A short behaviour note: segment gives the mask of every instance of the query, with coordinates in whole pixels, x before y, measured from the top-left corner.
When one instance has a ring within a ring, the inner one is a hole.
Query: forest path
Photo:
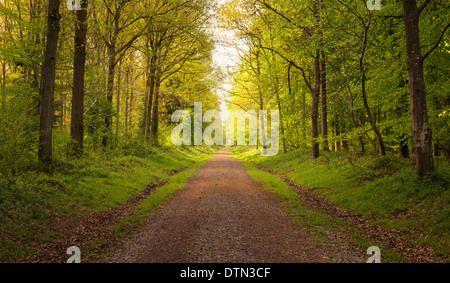
[[[247,173],[239,161],[233,159],[225,149],[221,151],[193,177],[189,181],[185,188],[177,193],[171,200],[161,207],[159,213],[147,219],[142,228],[118,247],[115,254],[104,260],[109,262],[140,263],[259,263],[340,262],[363,262],[363,255],[342,238],[338,241],[330,241],[293,221],[281,207],[282,200],[266,190]]]

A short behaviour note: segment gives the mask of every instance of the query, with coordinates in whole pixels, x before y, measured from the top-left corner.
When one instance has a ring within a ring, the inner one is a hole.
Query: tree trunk
[[[329,150],[328,139],[328,126],[327,121],[328,123],[327,108],[327,92],[326,71],[326,64],[323,50],[322,53],[322,57],[320,62],[321,68],[321,126],[323,142],[323,150],[327,151]]]
[[[318,112],[320,96],[320,84],[321,80],[320,69],[320,52],[318,49],[316,52],[316,56],[314,60],[314,68],[315,84],[313,88],[311,93],[312,97],[311,120],[311,126],[312,148],[312,154],[313,158],[319,158],[319,142],[316,140],[319,138],[318,125]]]
[[[145,142],[149,142],[152,134],[151,132],[152,122],[152,117],[153,105],[155,86],[156,67],[157,61],[157,57],[156,55],[152,55],[152,56],[149,63],[149,67],[148,88],[147,108],[146,119],[145,138]]]
[[[71,136],[74,141],[72,148],[75,154],[79,156],[83,154],[83,148],[84,126],[83,122],[84,104],[84,89],[85,73],[86,51],[87,18],[87,12],[88,0],[83,0],[81,3],[81,10],[76,11],[76,17],[77,19],[75,31],[75,41],[74,64],[73,83],[72,100],[71,123]]]
[[[306,120],[307,116],[306,101],[306,92],[303,92],[302,90],[302,139],[303,139],[301,143],[305,149],[307,146],[307,125]]]
[[[115,42],[108,47],[108,70],[107,93],[107,106],[105,118],[105,122],[106,132],[103,138],[103,145],[106,146],[108,145],[111,134],[112,119],[113,105],[113,96],[115,76],[115,65],[116,57]]]
[[[323,28],[324,30],[323,21],[323,13],[324,7],[323,0],[319,0],[321,13],[319,14],[320,24],[320,29],[319,33],[320,37],[321,57],[320,63],[321,83],[321,125],[323,144],[322,146],[324,151],[329,151],[328,138],[328,130],[327,96],[326,68],[325,54],[324,49],[324,43]]]
[[[336,152],[340,151],[340,141],[338,139],[339,135],[340,137],[340,132],[339,125],[338,121],[335,121],[334,126],[334,132],[336,140],[335,143],[335,150]]]
[[[260,133],[260,137],[262,140],[262,146],[264,154],[266,154],[267,147],[265,146],[266,142],[266,135],[268,134],[265,132],[269,130],[265,128],[264,117],[264,116],[260,114],[260,118],[259,120],[262,136]],[[259,90],[260,106],[260,111],[263,111],[264,109],[264,104],[263,95],[261,90]]]
[[[278,109],[280,117],[280,129],[282,137],[283,147],[283,152],[286,153],[287,151],[286,144],[286,140],[284,126],[284,122],[282,112],[280,97],[279,92],[278,90],[276,94],[277,99]]]
[[[262,92],[260,83],[261,81],[261,73],[260,56],[260,52],[259,49],[256,53],[256,64],[257,62],[256,70],[256,74],[257,78],[258,86],[257,85],[258,91],[259,101],[260,111],[264,111],[264,103],[263,92]],[[262,114],[260,117],[259,121],[258,121],[261,133],[265,133],[266,130],[264,126]],[[263,149],[265,152],[266,147],[263,145],[266,144],[265,138],[266,134],[263,134],[259,136],[262,139]],[[259,149],[259,144],[257,141],[257,149]]]
[[[400,147],[402,156],[405,158],[409,158],[409,152],[408,143],[408,139],[403,139],[400,143]]]
[[[312,148],[312,154],[313,158],[319,158],[319,150],[320,146],[318,140],[319,136],[318,125],[319,105],[321,86],[321,50],[317,48],[314,60],[314,85],[311,89],[312,100],[311,115],[311,126]],[[314,17],[316,21],[315,29],[319,29],[319,35],[321,34],[320,25],[320,17],[319,17],[316,4],[314,4],[313,9]]]
[[[116,111],[117,115],[116,122],[116,129],[115,134],[117,138],[119,136],[120,116],[120,108],[121,94],[121,90],[122,84],[121,86],[122,76],[122,64],[120,60],[119,59],[118,72],[118,77],[117,88],[116,107]]]
[[[376,135],[379,142],[382,155],[386,155],[384,143],[382,136],[375,122],[370,108],[368,104],[366,89],[366,69],[364,65],[364,61],[365,53],[367,46],[368,34],[371,22],[371,14],[368,10],[368,18],[367,23],[364,27],[363,41],[362,43],[361,52],[359,60],[359,65],[361,73],[361,89],[362,93],[363,101],[367,114],[368,120],[372,127]],[[374,150],[376,153],[376,145],[373,141]]]
[[[131,87],[130,99],[129,110],[129,128],[131,128],[133,124],[133,120],[134,98],[134,89],[135,88]],[[133,87],[134,83],[133,75],[132,74],[132,80],[131,78],[132,84],[131,84]]]
[[[125,120],[124,124],[125,130],[125,136],[129,135],[128,134],[128,120],[129,102],[129,93],[130,85],[129,81],[130,73],[130,66],[127,66],[126,69],[126,88],[125,107]]]
[[[403,12],[405,29],[407,60],[407,65],[409,80],[412,120],[412,124],[415,150],[416,164],[416,169],[418,176],[422,177],[435,170],[432,149],[432,133],[428,121],[426,94],[423,69],[423,58],[420,45],[419,25],[419,21],[421,9],[418,8],[415,0],[403,0]]]
[[[56,63],[57,49],[60,27],[60,19],[61,17],[59,12],[60,0],[49,0],[47,26],[47,37],[45,54],[41,77],[42,81],[40,93],[41,98],[40,121],[39,156],[39,160],[46,161],[50,160],[52,157],[52,136],[54,100],[54,92],[56,72]]]
[[[361,136],[360,134],[359,139],[361,147],[361,151],[364,155],[365,151],[364,138],[362,134]],[[363,122],[362,122],[360,127],[363,128],[363,129],[365,133],[365,120],[364,118]],[[368,138],[371,143],[372,143],[372,140]],[[367,134],[366,132],[366,136],[368,136]]]
[[[292,63],[290,63],[288,67],[287,74],[288,91],[290,99],[292,96],[293,98],[292,93],[292,88],[291,77],[291,73]],[[284,137],[285,135],[284,130],[284,126],[283,129],[283,139],[285,139]],[[295,99],[294,97],[293,104],[294,106],[295,104]],[[286,152],[286,145],[284,148],[285,154]],[[283,142],[285,145],[285,140]]]
[[[6,86],[6,64],[7,63],[3,62],[2,67],[2,72],[3,76],[2,81],[2,87],[5,88]]]
[[[434,154],[434,156],[438,157],[441,156],[440,147],[439,148],[439,143],[437,140],[434,144],[434,150],[433,148]]]
[[[159,108],[160,88],[160,83],[161,85],[160,78],[158,70],[157,73],[155,77],[155,95],[152,114],[152,125],[151,134],[152,142],[154,145],[158,145],[158,140],[159,120]]]
[[[366,71],[364,69],[362,72],[362,93],[364,105],[367,113],[368,120],[372,127],[376,135],[380,145],[381,155],[386,155],[384,142],[381,134],[374,120],[372,113],[368,104],[367,96],[366,92],[365,83],[365,75]],[[374,150],[376,153],[376,144],[377,143],[373,142]]]

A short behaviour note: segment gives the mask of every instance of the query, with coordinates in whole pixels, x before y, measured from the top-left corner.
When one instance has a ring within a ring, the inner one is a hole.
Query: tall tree
[[[368,103],[366,87],[366,80],[367,70],[364,64],[365,55],[368,47],[367,40],[368,42],[368,36],[369,30],[371,23],[371,11],[367,7],[367,21],[364,25],[364,29],[361,46],[361,52],[359,56],[359,67],[361,74],[361,90],[363,101],[367,114],[367,118],[373,129],[379,142],[382,155],[386,155],[384,142],[381,134],[379,130]],[[376,144],[374,142],[374,149]]]
[[[432,131],[428,121],[425,80],[424,79],[424,61],[438,45],[442,39],[445,32],[449,27],[450,23],[445,27],[437,43],[424,55],[422,55],[420,37],[419,20],[422,12],[431,0],[424,0],[420,6],[417,5],[416,0],[403,0],[403,14],[405,30],[407,67],[408,71],[411,106],[413,135],[415,149],[416,165],[417,174],[422,177],[429,173],[434,172],[435,169],[434,164],[432,146]]]
[[[318,122],[319,110],[320,92],[321,88],[320,55],[320,50],[318,49],[315,56],[314,61],[314,87],[311,88],[312,103],[311,112],[311,126],[312,148],[312,154],[313,158],[319,158],[319,151],[320,145],[318,141],[319,135]]]
[[[321,57],[320,61],[321,85],[321,125],[323,144],[322,143],[323,150],[327,151],[329,150],[328,137],[328,123],[327,90],[326,62],[325,54],[323,29],[324,29],[325,14],[323,0],[320,0],[320,14],[319,18],[321,23],[320,24],[320,28],[319,33],[320,39]]]
[[[83,151],[84,126],[83,122],[84,104],[84,91],[86,55],[87,18],[87,14],[88,0],[81,0],[81,10],[76,10],[75,37],[75,43],[73,81],[72,101],[71,122],[71,136],[74,141],[73,148],[74,152],[78,155],[82,155]]]
[[[45,55],[41,78],[42,78],[42,83],[40,92],[41,100],[40,125],[39,152],[39,159],[45,161],[46,161],[52,158],[52,133],[54,109],[54,93],[56,72],[57,50],[59,36],[61,16],[59,12],[60,6],[60,0],[49,0],[47,18],[47,34]]]

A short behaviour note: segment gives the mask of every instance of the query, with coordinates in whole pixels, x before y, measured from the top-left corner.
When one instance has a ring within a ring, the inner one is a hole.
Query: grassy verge
[[[108,155],[102,155],[95,158],[85,158],[81,160],[53,162],[51,172],[44,173],[34,169],[12,177],[0,177],[0,261],[5,262],[19,260],[33,254],[27,243],[32,242],[51,242],[56,233],[51,232],[42,233],[42,228],[49,224],[49,219],[55,215],[74,215],[81,218],[85,212],[101,212],[121,205],[140,192],[147,186],[169,178],[176,180],[186,172],[170,177],[174,172],[182,170],[190,166],[194,168],[203,161],[209,159],[216,150],[212,148],[192,147],[188,148],[164,149],[153,148],[141,154],[129,154],[120,156]],[[156,194],[163,199],[165,194]]]
[[[450,199],[450,165],[444,160],[436,160],[437,169],[436,173],[422,180],[416,177],[413,165],[413,160],[395,157],[365,156],[350,155],[346,153],[325,152],[318,160],[312,160],[308,151],[298,151],[271,157],[261,157],[260,152],[252,148],[232,148],[233,156],[249,164],[262,166],[273,169],[277,172],[283,174],[304,187],[317,193],[353,214],[360,215],[370,220],[373,225],[378,225],[402,237],[412,245],[424,244],[432,248],[438,256],[448,260],[450,237],[449,207]],[[325,223],[339,221],[335,219],[330,219],[316,212],[305,212],[313,214],[309,221],[316,221],[319,227]],[[257,179],[262,181],[269,188],[279,181],[264,181],[264,173],[255,173]],[[359,236],[355,230],[354,236],[362,247],[368,247],[365,239]],[[403,261],[397,254],[393,253],[389,257],[390,261]],[[255,170],[246,165],[250,173]]]
[[[139,205],[135,207],[133,215],[122,219],[109,231],[108,239],[102,238],[92,244],[91,249],[94,255],[86,261],[96,261],[114,252],[115,251],[109,251],[95,250],[107,241],[111,244],[111,241],[120,241],[123,239],[132,237],[132,232],[141,226],[144,220],[158,213],[158,208],[171,198],[176,192],[185,187],[190,178],[210,160],[204,160],[194,164],[188,169],[174,176],[167,184],[156,189],[156,191],[149,196],[146,200]]]

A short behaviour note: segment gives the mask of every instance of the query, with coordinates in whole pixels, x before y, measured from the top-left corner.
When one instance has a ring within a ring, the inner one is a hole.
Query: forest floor
[[[69,257],[66,252],[70,246],[81,248],[81,262],[168,263],[247,263],[366,262],[370,257],[366,252],[370,246],[380,247],[382,262],[448,262],[448,192],[447,166],[442,166],[437,175],[425,180],[417,180],[412,177],[409,162],[395,158],[360,156],[342,158],[339,154],[330,152],[315,160],[309,159],[309,154],[295,151],[269,158],[261,157],[258,149],[242,148],[219,149],[189,148],[179,152],[159,151],[147,157],[121,157],[107,162],[100,160],[88,165],[84,163],[71,165],[70,171],[62,167],[50,175],[43,174],[22,185],[17,181],[2,191],[11,200],[0,205],[0,220],[7,224],[0,226],[0,262],[66,262]]]
[[[364,252],[354,247],[346,235],[337,231],[328,231],[328,233],[318,233],[298,223],[283,208],[283,200],[267,190],[250,176],[240,162],[232,158],[226,149],[217,154],[191,178],[184,189],[180,191],[154,215],[146,219],[142,227],[133,233],[132,237],[109,249],[112,253],[100,261],[106,262],[145,263],[281,263],[316,262],[365,262]]]

